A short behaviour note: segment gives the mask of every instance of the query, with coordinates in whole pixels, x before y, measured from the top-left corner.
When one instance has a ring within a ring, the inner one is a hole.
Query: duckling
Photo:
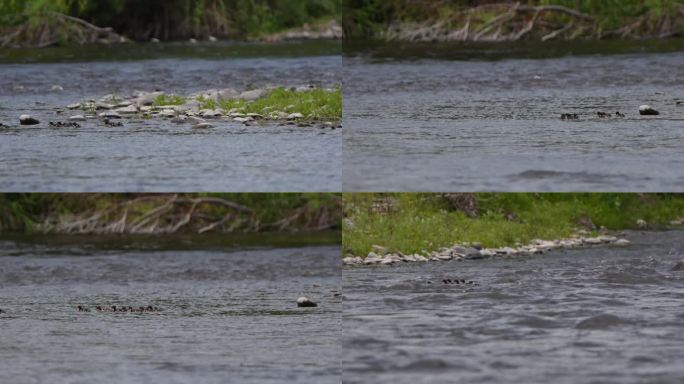
[[[96,311],[98,312],[102,312],[105,310],[100,306],[96,306]]]
[[[579,119],[578,114],[563,113],[565,114],[561,114],[561,120],[577,120]]]
[[[615,114],[616,116],[617,117],[625,117],[625,115],[618,111],[617,110]]]
[[[0,309],[0,314],[6,313],[4,310]]]
[[[78,305],[77,308],[79,312],[89,312],[91,311],[87,308],[81,305]]]
[[[105,118],[104,121],[105,125],[109,127],[122,127],[124,123],[120,122],[115,122]]]
[[[609,113],[600,111],[597,111],[597,114],[599,118],[609,118],[611,115]]]

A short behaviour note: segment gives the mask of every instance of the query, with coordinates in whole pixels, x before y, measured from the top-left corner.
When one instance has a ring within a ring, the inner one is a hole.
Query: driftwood
[[[401,23],[390,26],[384,36],[387,40],[420,41],[515,41],[525,38],[538,39],[545,41],[554,39],[599,38],[614,36],[622,38],[657,37],[667,37],[677,35],[679,31],[677,26],[684,22],[684,5],[675,5],[678,11],[671,15],[655,15],[650,12],[638,18],[632,23],[613,31],[603,31],[595,17],[564,6],[556,5],[543,5],[539,6],[527,5],[517,2],[485,4],[456,12],[450,17],[437,20],[429,20],[416,24]],[[491,17],[492,12],[498,13],[496,17]]]

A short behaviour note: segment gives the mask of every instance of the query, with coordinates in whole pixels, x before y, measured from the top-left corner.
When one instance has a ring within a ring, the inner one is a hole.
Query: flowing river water
[[[157,45],[143,44],[111,47],[59,48],[40,51],[6,50],[0,53],[0,123],[10,127],[0,129],[0,189],[4,191],[25,191],[126,192],[143,191],[176,192],[180,190],[203,191],[339,191],[341,187],[342,137],[341,130],[271,124],[247,127],[239,123],[223,122],[208,130],[193,130],[190,124],[177,125],[163,119],[123,119],[124,127],[107,127],[99,119],[84,121],[79,128],[51,128],[48,121],[65,121],[71,111],[59,116],[56,111],[83,100],[98,99],[108,94],[129,95],[135,90],[152,91],[157,90],[183,95],[210,89],[232,88],[240,90],[269,86],[294,86],[311,85],[330,87],[341,84],[339,41],[272,44]],[[36,126],[19,126],[20,114],[29,114],[42,122]]]
[[[0,371],[0,382],[21,384],[46,383],[279,383],[286,381],[301,383],[340,383],[340,359],[341,306],[340,249],[338,245],[323,245],[334,240],[314,241],[304,238],[275,240],[263,236],[252,239],[248,244],[232,244],[230,237],[180,238],[174,241],[134,238],[29,239],[4,236],[0,241]],[[100,313],[93,310],[96,305],[159,306],[161,311],[146,313]],[[317,308],[297,308],[296,299],[303,294],[318,303]],[[92,312],[78,312],[77,305],[90,307]]]
[[[345,44],[344,75],[344,147],[345,157],[343,183],[346,191],[578,191],[680,191],[684,183],[684,177],[680,171],[684,164],[684,105],[676,106],[676,100],[684,100],[684,40],[660,42],[627,42],[497,45],[399,44],[375,45],[366,42]],[[660,116],[640,116],[637,109],[646,103],[660,111]],[[624,113],[624,118],[597,118],[597,111]],[[561,113],[578,113],[579,121],[561,121]]]
[[[343,366],[345,383],[487,383],[501,381],[520,383],[681,383],[684,379],[684,263],[679,271],[672,268],[684,259],[683,231],[626,233],[632,244],[626,247],[602,247],[549,252],[540,256],[486,259],[458,262],[409,263],[396,266],[345,268],[343,272]],[[479,285],[443,284],[442,279],[467,279]]]

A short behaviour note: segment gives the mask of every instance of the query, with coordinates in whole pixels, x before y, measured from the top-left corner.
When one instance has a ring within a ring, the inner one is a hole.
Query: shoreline
[[[483,248],[478,244],[458,244],[451,247],[428,252],[424,250],[421,255],[417,253],[406,255],[400,252],[389,252],[386,248],[377,245],[373,246],[374,250],[364,257],[356,256],[346,256],[342,259],[344,267],[361,266],[380,266],[391,265],[404,262],[419,262],[458,261],[484,259],[496,257],[530,256],[543,253],[557,249],[573,249],[588,248],[600,246],[628,246],[631,242],[625,238],[613,235],[605,234],[590,237],[587,233],[581,231],[570,237],[552,240],[535,239],[529,244],[512,247],[508,246],[496,248]],[[621,232],[616,234],[622,236]]]

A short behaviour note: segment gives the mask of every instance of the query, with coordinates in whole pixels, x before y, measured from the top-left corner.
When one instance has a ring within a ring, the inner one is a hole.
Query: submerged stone
[[[23,114],[25,115],[21,115],[19,119],[21,125],[35,125],[40,123],[38,120],[30,116],[31,115]]]
[[[302,296],[297,299],[297,306],[300,307],[317,307],[318,305],[310,300],[309,298]]]
[[[639,107],[639,111],[640,115],[659,115],[659,112],[652,107],[648,105],[642,105]]]

